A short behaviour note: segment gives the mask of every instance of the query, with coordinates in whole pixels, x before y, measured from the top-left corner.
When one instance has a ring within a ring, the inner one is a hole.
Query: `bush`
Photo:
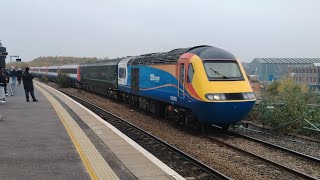
[[[315,124],[319,124],[320,120],[320,113],[319,111],[320,107],[318,106],[311,108],[309,104],[315,103],[319,103],[319,99],[315,93],[310,92],[306,85],[296,83],[293,79],[288,77],[279,81],[272,82],[265,90],[262,94],[262,98],[260,103],[254,107],[253,111],[250,113],[249,118],[260,123],[273,127],[273,128],[281,126],[285,127],[285,129],[291,131],[297,129],[306,124],[306,120]]]
[[[48,82],[48,78],[46,76],[42,76],[39,78],[40,82],[47,83]]]
[[[59,74],[57,80],[58,84],[62,87],[60,88],[66,88],[70,87],[71,84],[67,74]]]

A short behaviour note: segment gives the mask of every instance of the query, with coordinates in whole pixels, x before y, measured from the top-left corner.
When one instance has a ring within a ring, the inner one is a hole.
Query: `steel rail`
[[[287,153],[294,154],[292,155],[298,156],[302,158],[304,158],[310,161],[312,161],[320,164],[320,159],[316,157],[301,153],[302,152],[295,151],[285,147],[270,143],[256,138],[252,137],[239,133],[229,131],[232,135],[239,136],[243,138],[248,139],[254,141],[258,143],[260,143],[269,147],[283,151]]]
[[[292,174],[296,175],[305,179],[317,180],[316,179],[318,178],[313,177],[302,172],[297,171],[288,167],[282,165],[276,162],[270,160],[263,157],[247,151],[238,147],[227,143],[221,140],[219,140],[208,135],[202,135],[206,138],[212,141],[216,142],[221,145],[223,146],[227,146],[228,147],[236,150],[242,153],[250,156],[254,158],[258,159],[262,161],[270,164],[276,167],[286,171]]]

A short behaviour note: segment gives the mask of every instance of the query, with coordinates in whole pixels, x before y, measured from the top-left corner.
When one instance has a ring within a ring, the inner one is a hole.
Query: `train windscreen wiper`
[[[218,71],[215,70],[211,68],[209,69],[211,70],[218,75],[223,77],[225,79],[229,79],[229,78],[222,74]]]

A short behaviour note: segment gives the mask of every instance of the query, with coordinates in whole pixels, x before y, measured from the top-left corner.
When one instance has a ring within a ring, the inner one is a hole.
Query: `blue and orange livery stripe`
[[[138,90],[150,90],[159,89],[165,87],[173,87],[177,88],[177,85],[173,84],[164,84],[166,85],[156,86],[158,87],[146,88],[141,88]]]
[[[150,65],[150,67],[164,71],[171,74],[172,76],[176,78],[177,82],[178,81],[179,71],[178,73],[179,67],[178,69],[180,63],[184,63],[185,67],[185,72],[188,72],[189,65],[191,58],[196,57],[194,56],[199,57],[191,53],[185,53],[179,57],[179,61],[178,64],[156,65]],[[193,98],[197,100],[203,101],[203,99],[199,96],[194,87],[192,83],[185,83],[185,89],[189,95]],[[140,89],[142,90],[157,89],[165,86],[163,85],[164,86],[159,86],[154,88]],[[185,73],[185,75],[184,79],[187,79],[187,73]],[[175,85],[172,85],[177,88],[179,88]],[[167,86],[169,85],[165,85]]]

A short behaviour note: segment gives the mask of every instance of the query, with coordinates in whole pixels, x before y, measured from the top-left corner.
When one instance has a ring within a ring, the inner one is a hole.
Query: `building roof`
[[[200,45],[202,46],[199,46],[184,48],[175,49],[168,52],[154,53],[141,55],[136,57],[133,57],[129,62],[130,65],[151,64],[165,64],[176,63],[179,59],[180,56],[185,53],[190,53],[194,54],[198,56],[203,60],[215,59],[220,60],[232,60],[236,59],[234,55],[229,52],[222,49],[210,46],[204,45]]]
[[[287,67],[298,68],[309,68],[316,67],[320,67],[320,63],[315,63],[311,64],[304,64],[300,65],[302,64],[296,64],[290,65]]]
[[[261,63],[274,64],[307,64],[320,63],[320,58],[256,58],[252,61],[256,61],[255,60]]]

